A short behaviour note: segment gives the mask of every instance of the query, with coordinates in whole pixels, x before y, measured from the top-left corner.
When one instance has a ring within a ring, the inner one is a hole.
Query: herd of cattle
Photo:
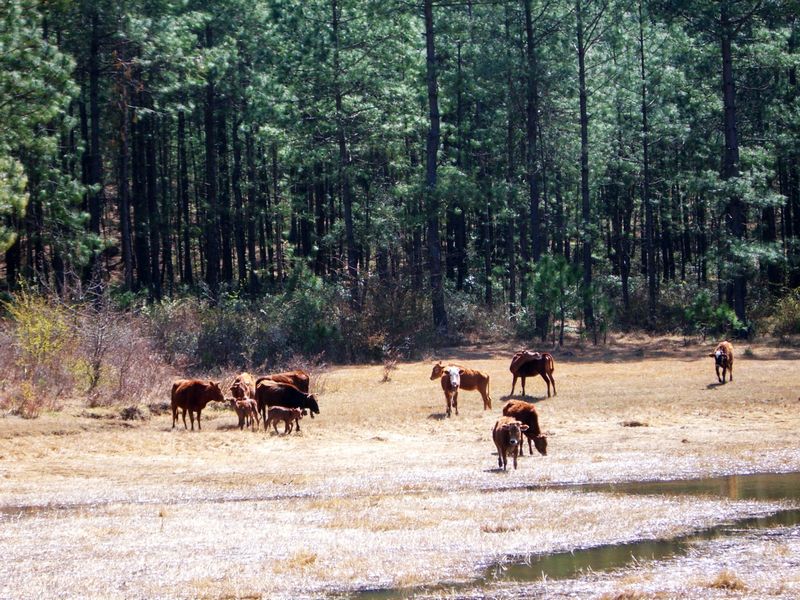
[[[302,369],[255,378],[247,372],[238,374],[230,388],[231,397],[224,397],[220,382],[191,379],[178,379],[173,384],[171,393],[172,425],[173,429],[178,421],[178,410],[182,411],[183,424],[187,429],[186,416],[188,411],[193,431],[195,415],[200,430],[200,414],[207,404],[212,401],[229,403],[238,416],[240,429],[249,426],[255,430],[262,422],[266,431],[271,424],[277,434],[277,422],[284,421],[284,434],[290,433],[296,427],[300,432],[300,419],[307,414],[319,414],[318,401],[309,391],[309,376]],[[509,453],[516,470],[518,455],[524,455],[523,434],[528,438],[529,454],[533,455],[533,445],[541,455],[547,455],[547,437],[542,433],[536,409],[532,403],[520,400],[509,400],[502,409],[502,416],[496,422],[491,433],[498,452],[498,467],[506,471]],[[487,373],[454,364],[444,365],[438,361],[433,367],[430,380],[439,379],[445,398],[446,416],[450,418],[453,409],[458,416],[458,394],[460,389],[480,392],[485,410],[491,410],[490,378]],[[521,379],[524,398],[526,377],[541,376],[546,381],[548,398],[552,384],[553,395],[557,395],[554,377],[554,359],[550,353],[521,350],[513,356],[510,367],[513,378],[510,396],[514,394],[517,378]],[[709,356],[714,358],[716,374],[720,383],[725,383],[727,371],[731,382],[733,367],[733,346],[729,341],[722,341]]]

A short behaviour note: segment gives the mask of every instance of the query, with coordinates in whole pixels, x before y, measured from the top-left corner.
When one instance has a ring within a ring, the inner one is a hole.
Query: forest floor
[[[234,413],[221,407],[204,410],[202,432],[173,429],[168,411],[131,422],[118,418],[118,409],[89,409],[77,402],[33,420],[0,416],[0,598],[80,597],[85,598],[290,598],[356,595],[361,591],[387,589],[395,596],[671,598],[676,597],[800,597],[800,527],[697,545],[691,554],[568,579],[509,584],[481,579],[490,568],[514,558],[645,539],[671,538],[731,520],[769,514],[788,505],[785,501],[734,500],[712,496],[634,495],[580,489],[576,484],[693,478],[729,474],[800,471],[800,350],[764,344],[737,344],[733,382],[718,385],[710,353],[714,344],[686,344],[679,338],[626,337],[604,346],[573,346],[555,353],[558,395],[547,399],[542,378],[529,379],[526,388],[549,438],[548,456],[524,454],[517,470],[499,471],[491,431],[511,388],[510,359],[516,347],[501,345],[448,349],[419,362],[400,363],[386,383],[381,365],[333,367],[311,379],[322,414],[301,420],[301,432],[288,435],[238,430]],[[491,374],[493,409],[485,412],[478,392],[460,392],[459,415],[446,419],[440,382],[428,379],[433,361],[456,361]]]

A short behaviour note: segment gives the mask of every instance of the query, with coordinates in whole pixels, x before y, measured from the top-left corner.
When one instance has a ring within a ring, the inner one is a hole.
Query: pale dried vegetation
[[[670,537],[739,517],[767,514],[779,504],[676,496],[642,496],[582,491],[566,484],[635,480],[797,469],[800,373],[796,353],[760,346],[737,360],[733,384],[717,385],[707,347],[683,347],[680,340],[649,340],[598,348],[573,348],[555,355],[558,396],[546,400],[542,379],[529,379],[526,389],[535,396],[543,430],[550,436],[547,457],[524,455],[517,471],[499,472],[490,432],[512,383],[507,367],[515,347],[485,347],[441,353],[435,359],[454,360],[491,373],[493,410],[484,412],[477,392],[460,392],[459,415],[445,420],[441,386],[429,379],[431,361],[398,364],[386,381],[383,365],[331,367],[312,378],[322,414],[302,420],[302,432],[280,437],[234,429],[236,415],[222,406],[204,410],[202,433],[173,430],[168,412],[143,420],[87,417],[80,402],[30,421],[7,415],[0,423],[0,598],[69,597],[102,598],[126,597],[293,598],[345,595],[364,589],[401,588],[400,596],[467,597],[520,597],[534,595],[621,598],[759,596],[775,593],[786,598],[800,594],[800,535],[775,539],[755,533],[728,543],[716,541],[697,545],[687,556],[574,579],[514,584],[491,580],[464,587],[491,566],[518,557],[646,538]],[[167,402],[169,381],[162,386]]]

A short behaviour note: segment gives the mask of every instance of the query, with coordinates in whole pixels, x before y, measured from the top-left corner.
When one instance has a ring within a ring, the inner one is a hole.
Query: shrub
[[[787,335],[800,333],[800,288],[796,288],[777,302],[772,317],[772,324],[773,332],[777,335]]]
[[[728,305],[724,304],[714,307],[707,291],[701,290],[684,312],[686,333],[700,333],[704,339],[707,334],[723,334],[742,330],[743,325],[736,316],[734,312]]]

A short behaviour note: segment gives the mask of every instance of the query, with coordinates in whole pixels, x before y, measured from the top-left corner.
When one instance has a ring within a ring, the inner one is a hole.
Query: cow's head
[[[718,348],[712,353],[708,355],[713,357],[717,366],[722,367],[726,366],[727,362],[727,355],[722,348]]]
[[[230,388],[230,391],[236,399],[244,399],[247,395],[248,388],[245,383],[239,379],[237,379]]]
[[[444,370],[444,368],[440,362],[439,362],[433,366],[432,372],[430,378],[431,380],[435,380],[441,377]]]
[[[318,404],[316,399],[313,394],[308,394],[307,398],[306,407],[309,410],[311,418],[314,418],[314,413],[318,414],[320,413]]]
[[[454,390],[458,389],[460,385],[460,378],[462,370],[457,367],[452,366],[448,367],[444,370],[444,375],[448,380],[450,388]]]
[[[544,434],[540,434],[535,436],[533,440],[535,446],[538,452],[542,455],[547,455],[547,439]]]
[[[225,402],[225,398],[223,393],[221,387],[222,382],[208,381],[208,389],[211,395],[210,401]]]
[[[522,432],[528,430],[528,425],[516,421],[508,423],[504,423],[500,429],[507,433],[507,441],[512,447],[522,443]]]

